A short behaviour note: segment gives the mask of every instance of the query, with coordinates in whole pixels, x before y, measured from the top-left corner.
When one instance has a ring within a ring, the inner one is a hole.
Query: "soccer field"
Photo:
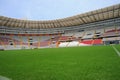
[[[51,48],[43,49],[25,50],[18,50],[4,51],[0,51],[0,75],[6,77],[10,78],[12,80],[120,80],[120,57],[111,46],[91,46],[87,47],[80,47],[62,48]],[[120,53],[120,45],[114,45],[114,46]]]

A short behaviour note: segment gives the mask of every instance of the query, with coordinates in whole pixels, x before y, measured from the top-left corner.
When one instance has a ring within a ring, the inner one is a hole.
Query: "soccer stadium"
[[[114,5],[88,12],[65,18],[52,20],[32,20],[18,19],[4,16],[0,16],[0,80],[120,80],[120,4],[115,4],[117,5]]]

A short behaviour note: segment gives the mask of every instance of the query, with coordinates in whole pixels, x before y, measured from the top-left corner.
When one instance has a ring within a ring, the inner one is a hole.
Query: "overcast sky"
[[[67,17],[72,16],[83,13],[94,10],[101,8],[102,8],[116,4],[119,4],[120,2],[120,0],[0,0],[0,14],[1,16],[5,16],[14,18],[23,19],[40,20],[51,20],[56,19],[63,18]]]

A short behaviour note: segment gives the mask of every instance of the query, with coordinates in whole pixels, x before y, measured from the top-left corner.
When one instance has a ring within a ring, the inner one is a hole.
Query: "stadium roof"
[[[53,28],[62,27],[75,26],[85,24],[94,22],[104,20],[115,18],[116,18],[120,17],[120,4],[116,4],[118,5],[115,5],[108,7],[93,11],[82,14],[76,15],[74,16],[61,19],[52,20],[42,21],[25,20],[11,18],[3,16],[0,16],[0,26],[14,27],[19,28]]]

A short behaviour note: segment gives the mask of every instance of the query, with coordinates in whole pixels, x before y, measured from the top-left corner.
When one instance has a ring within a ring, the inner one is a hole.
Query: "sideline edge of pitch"
[[[13,80],[9,78],[8,77],[2,76],[1,76],[0,74],[0,80]]]
[[[113,45],[112,47],[114,50],[118,55],[120,58],[120,53]]]

